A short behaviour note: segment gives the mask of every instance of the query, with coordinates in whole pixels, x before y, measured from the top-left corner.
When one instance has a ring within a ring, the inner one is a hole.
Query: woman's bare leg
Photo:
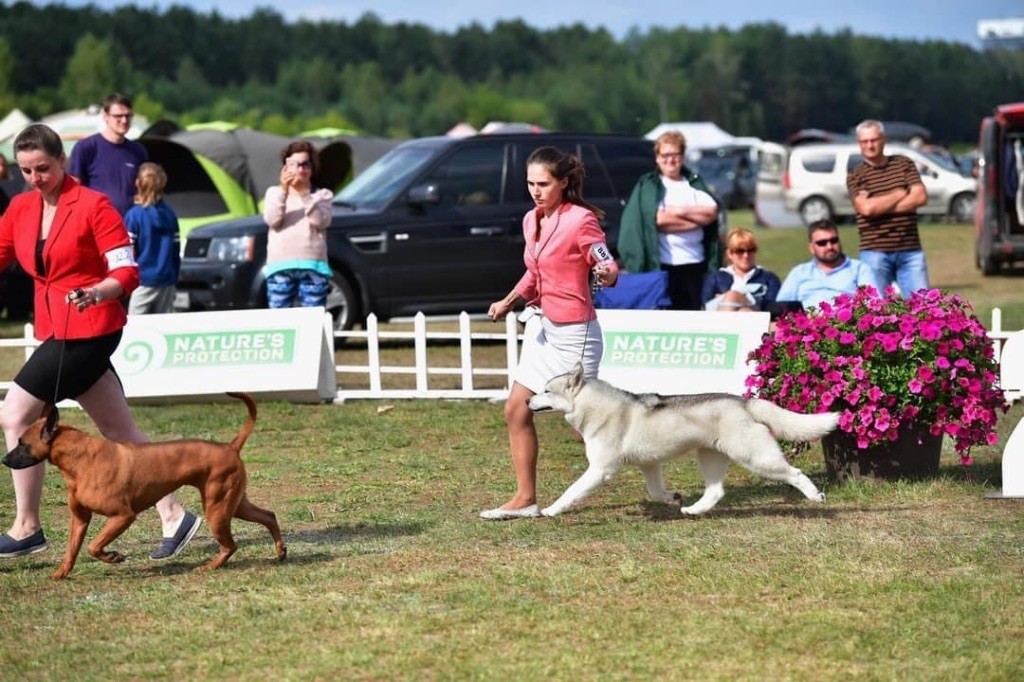
[[[25,469],[11,471],[16,503],[16,515],[8,534],[15,540],[21,540],[30,536],[41,528],[40,507],[45,470],[45,463]],[[40,417],[44,403],[16,384],[8,390],[0,411],[0,426],[3,430],[8,452],[16,447],[20,437],[28,427]]]

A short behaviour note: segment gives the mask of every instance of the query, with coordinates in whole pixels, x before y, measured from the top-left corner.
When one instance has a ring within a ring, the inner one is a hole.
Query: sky
[[[847,0],[836,1],[778,0],[727,0],[723,5],[705,0],[696,2],[657,0],[524,0],[495,2],[484,0],[376,0],[372,2],[351,2],[343,0],[291,0],[287,4],[236,0],[142,0],[134,3],[121,0],[66,0],[56,3],[71,6],[93,5],[106,9],[127,5],[164,10],[173,5],[184,5],[204,14],[216,10],[223,16],[234,18],[249,16],[257,6],[271,7],[287,18],[335,20],[353,23],[370,10],[385,23],[422,23],[438,31],[451,32],[474,22],[489,29],[496,21],[518,19],[541,30],[579,22],[591,28],[604,27],[619,39],[635,28],[643,32],[655,27],[672,28],[683,26],[695,29],[723,26],[733,30],[749,23],[775,22],[784,25],[790,33],[808,33],[819,29],[829,34],[849,27],[855,34],[914,40],[938,40],[963,43],[978,48],[977,21],[987,19],[1024,18],[1024,2],[1017,0]],[[52,3],[35,1],[38,6]]]

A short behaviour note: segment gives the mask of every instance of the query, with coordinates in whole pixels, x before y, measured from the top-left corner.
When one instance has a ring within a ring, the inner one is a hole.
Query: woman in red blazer
[[[60,137],[46,125],[35,124],[22,131],[13,142],[17,163],[30,189],[14,197],[0,220],[0,271],[16,259],[34,281],[34,321],[36,338],[42,342],[17,375],[0,408],[0,424],[9,450],[16,447],[21,433],[40,416],[45,404],[69,398],[77,399],[106,439],[124,442],[144,442],[148,440],[133,422],[121,385],[110,361],[119,341],[127,318],[123,302],[140,281],[129,236],[118,212],[104,195],[89,189],[65,173],[66,159]],[[38,516],[45,468],[41,465],[12,472],[17,509],[12,529],[0,538],[0,557],[15,557],[46,550],[47,544]],[[166,558],[181,550],[202,522],[183,508],[171,495],[156,504],[162,521],[164,540],[152,558]]]
[[[539,446],[533,416],[526,403],[529,398],[542,390],[549,379],[572,370],[577,361],[583,363],[585,376],[596,377],[604,345],[592,298],[591,275],[603,286],[614,286],[618,276],[618,267],[610,255],[598,220],[604,213],[582,200],[583,165],[577,157],[552,147],[536,148],[527,161],[527,185],[537,207],[523,218],[526,272],[507,297],[490,305],[489,316],[494,320],[503,319],[519,302],[528,302],[522,356],[504,410],[517,486],[514,496],[501,507],[480,512],[481,517],[492,521],[537,516],[541,513],[536,502],[536,469]]]

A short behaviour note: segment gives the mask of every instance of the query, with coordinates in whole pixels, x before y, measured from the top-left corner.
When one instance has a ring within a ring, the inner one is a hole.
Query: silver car
[[[788,161],[777,166],[785,169],[780,181],[786,211],[798,212],[805,225],[820,219],[840,219],[856,215],[846,185],[847,174],[864,161],[857,143],[802,144],[788,150]],[[925,154],[905,145],[890,143],[884,148],[887,155],[899,154],[909,157],[917,167],[927,192],[927,203],[918,210],[918,214],[949,218],[958,222],[970,222],[973,218],[976,187],[976,180],[961,174],[957,168],[943,157]]]

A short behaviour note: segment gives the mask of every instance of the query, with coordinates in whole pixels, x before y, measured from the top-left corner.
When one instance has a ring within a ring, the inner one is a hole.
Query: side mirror
[[[406,198],[407,203],[411,205],[421,206],[429,204],[436,205],[440,203],[441,197],[437,184],[433,183],[427,183],[413,186],[409,191]]]

